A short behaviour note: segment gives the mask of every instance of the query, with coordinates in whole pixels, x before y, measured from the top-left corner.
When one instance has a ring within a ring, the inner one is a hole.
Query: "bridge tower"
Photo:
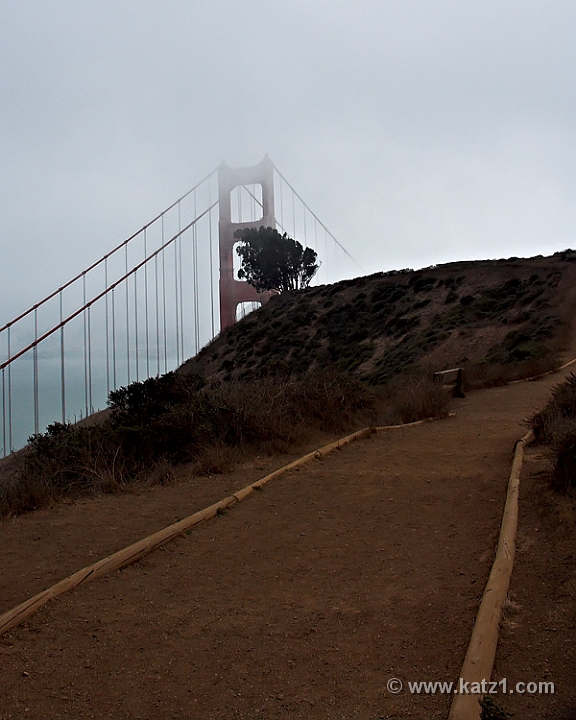
[[[220,307],[220,331],[235,323],[238,304],[244,302],[266,302],[271,296],[270,292],[259,293],[245,281],[239,281],[234,276],[233,249],[238,240],[233,237],[237,230],[247,228],[276,227],[274,211],[274,187],[273,164],[267,155],[259,165],[241,168],[229,168],[224,162],[218,169],[219,205]],[[262,214],[259,219],[248,222],[232,222],[231,192],[236,188],[248,185],[260,185],[262,189]]]

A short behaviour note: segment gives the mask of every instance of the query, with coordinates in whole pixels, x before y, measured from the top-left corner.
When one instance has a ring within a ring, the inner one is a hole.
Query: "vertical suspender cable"
[[[283,183],[281,178],[279,178],[280,200],[280,219],[281,227],[284,227],[284,223],[283,202]]]
[[[13,444],[12,410],[12,402],[11,363],[8,367],[8,371],[7,375],[8,379],[8,442],[9,452],[12,452]],[[8,327],[7,332],[7,340],[8,360],[11,360],[11,327]]]
[[[314,238],[315,248],[318,254],[319,254],[318,240],[318,232],[317,221],[315,217],[314,220]]]
[[[334,243],[330,243],[331,253],[331,262],[332,262],[331,266],[333,274],[336,275],[337,271],[337,245]]]
[[[83,320],[83,339],[84,361],[84,394],[85,416],[88,416],[88,377],[87,362],[88,358],[87,341],[87,331],[86,310],[85,308],[82,314]],[[83,305],[86,306],[86,275],[84,272],[83,277]]]
[[[187,336],[186,328],[189,327],[185,324],[184,315],[184,309],[185,305],[184,300],[184,279],[183,244],[184,246],[183,238],[180,238],[179,245],[179,271],[180,293],[180,318],[181,328],[180,332],[181,342],[181,358],[183,362],[185,360],[187,351],[186,348],[186,334]],[[179,221],[181,224],[181,219]]]
[[[64,337],[65,327],[63,323],[63,294],[61,290],[59,297],[60,322],[61,324],[60,331],[60,371],[61,393],[61,420],[62,424],[66,424],[66,398],[65,375],[65,339]]]
[[[212,216],[212,212],[210,209],[209,216],[209,250],[210,272],[210,292],[211,314],[211,339],[215,337],[215,328],[214,305],[214,295],[213,250],[213,239]],[[211,205],[211,184],[209,181],[209,208]]]
[[[180,305],[179,298],[179,284],[178,261],[178,247],[181,239],[179,234],[179,236],[174,244],[174,275],[175,297],[175,322],[176,358],[177,366],[180,366],[180,316],[179,309]],[[178,204],[178,225],[179,233],[181,233],[181,228],[180,207]]]
[[[129,278],[126,278],[125,283],[125,307],[126,327],[126,331],[127,373],[127,384],[130,384],[131,380],[130,348],[130,333],[129,329],[130,325],[129,300]],[[128,274],[128,247],[126,244],[125,249],[125,273]]]
[[[136,271],[134,274],[134,306],[135,340],[135,365],[136,381],[139,381],[139,344],[138,321],[138,294],[137,277],[138,275]]]
[[[2,457],[5,457],[7,455],[6,448],[6,441],[7,437],[6,428],[6,387],[5,368],[2,368],[1,374],[2,396]]]
[[[182,237],[178,237],[179,255],[179,276],[180,298],[180,329],[181,351],[180,356],[183,362],[185,358],[185,337],[184,314],[184,306],[183,295],[184,293],[183,276]],[[180,206],[179,208],[179,225],[181,228]]]
[[[109,335],[109,300],[108,293],[106,293],[105,298],[105,341],[106,363],[106,392],[108,397],[111,388],[110,385],[110,358]],[[106,257],[104,264],[104,281],[105,289],[108,290],[108,260]]]
[[[115,311],[115,288],[112,288],[111,293],[111,304],[112,326],[112,349],[113,389],[117,389],[116,354],[116,334]]]
[[[162,291],[163,333],[164,364],[164,373],[168,372],[167,371],[167,316],[166,293],[166,251],[163,249],[161,257],[162,279]],[[162,245],[164,245],[164,218],[162,218]]]
[[[160,376],[160,339],[159,316],[159,296],[158,281],[159,283],[158,274],[158,257],[156,254],[154,258],[155,280],[155,316],[156,338],[156,346],[157,376]]]
[[[146,378],[150,377],[149,339],[149,318],[148,295],[148,262],[144,266],[144,280],[145,290],[144,288],[145,301],[144,305],[145,309],[145,333],[146,355]],[[144,227],[144,256],[147,257],[147,231]]]
[[[328,236],[325,230],[323,234],[324,242],[324,255],[326,259],[327,262],[328,259]],[[331,270],[330,266],[328,265],[326,269],[325,276],[325,280],[330,281],[330,277],[329,274]]]
[[[34,322],[35,344],[33,348],[33,394],[34,416],[34,433],[39,434],[39,408],[38,365],[38,348],[37,344],[38,336],[38,317],[37,308],[34,309]]]
[[[199,283],[198,260],[197,235],[197,228],[195,223],[192,229],[193,233],[192,245],[193,249],[193,289],[194,311],[195,345],[195,353],[199,353],[199,309],[198,305],[199,301]],[[197,196],[195,190],[194,195],[194,217],[197,217]]]
[[[87,337],[88,359],[88,415],[93,414],[92,382],[92,357],[91,334],[91,305],[87,309]]]

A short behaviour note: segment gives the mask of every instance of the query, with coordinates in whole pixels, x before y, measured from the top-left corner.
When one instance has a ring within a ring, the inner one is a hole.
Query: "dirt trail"
[[[457,417],[408,429],[379,434],[277,479],[233,510],[205,524],[136,565],[61,597],[0,640],[0,720],[28,718],[101,718],[155,720],[273,720],[283,718],[378,720],[382,718],[446,718],[450,697],[439,695],[392,695],[386,688],[387,679],[446,681],[457,679],[491,561],[502,511],[514,443],[525,431],[521,421],[545,401],[549,387],[560,380],[556,377],[477,392],[456,403]],[[277,457],[256,462],[227,476],[118,497],[106,497],[33,513],[0,524],[0,613],[78,568],[240,488],[286,460]],[[576,704],[570,668],[573,655],[547,661],[557,686],[556,695],[516,706],[522,718],[569,718]],[[519,672],[527,657],[519,629],[501,662]],[[515,594],[531,593],[529,570]]]

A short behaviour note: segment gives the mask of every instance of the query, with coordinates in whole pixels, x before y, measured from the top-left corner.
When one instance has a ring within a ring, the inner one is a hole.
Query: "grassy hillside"
[[[373,384],[380,384],[401,373],[424,367],[442,369],[454,365],[466,365],[472,378],[481,376],[489,366],[501,370],[512,367],[521,375],[523,368],[555,363],[555,353],[566,347],[569,321],[573,309],[576,252],[566,251],[550,257],[452,263],[417,271],[405,270],[382,273],[275,297],[266,305],[225,331],[182,368],[226,381],[276,375],[300,375],[312,370],[330,368],[353,373]]]
[[[576,286],[576,252],[566,251],[550,258],[456,263],[415,272],[407,270],[370,276],[279,296],[223,333],[178,372],[132,384],[110,393],[109,412],[98,423],[77,425],[53,423],[45,433],[33,437],[27,449],[18,455],[10,483],[0,483],[0,515],[26,511],[61,498],[99,491],[119,491],[132,484],[169,482],[178,475],[176,468],[187,467],[186,472],[215,473],[247,454],[283,451],[315,432],[340,432],[359,425],[405,422],[447,413],[448,395],[431,377],[431,371],[464,364],[469,384],[486,384],[538,372],[558,364],[558,353],[567,347]]]

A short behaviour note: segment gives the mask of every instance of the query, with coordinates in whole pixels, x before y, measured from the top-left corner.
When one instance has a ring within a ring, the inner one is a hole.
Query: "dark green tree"
[[[275,228],[261,226],[259,229],[245,228],[235,232],[234,237],[241,241],[236,250],[243,262],[238,274],[239,279],[244,279],[260,292],[270,290],[281,292],[292,291],[307,287],[319,268],[316,252],[311,248],[303,248],[301,243],[289,237],[285,232],[282,236]]]

